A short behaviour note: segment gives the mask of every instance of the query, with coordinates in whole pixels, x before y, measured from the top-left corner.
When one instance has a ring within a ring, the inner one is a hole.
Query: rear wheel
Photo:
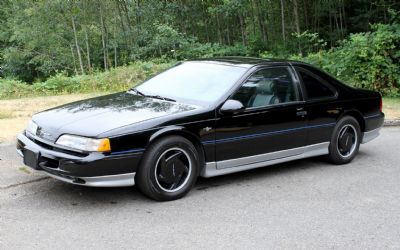
[[[179,136],[169,136],[157,141],[150,146],[143,157],[140,167],[139,167],[136,179],[139,189],[147,196],[155,200],[164,201],[172,200],[180,198],[187,194],[194,185],[199,173],[199,163],[197,151],[191,142],[184,138]]]
[[[329,156],[330,161],[336,164],[345,164],[351,162],[354,158],[358,152],[360,144],[361,134],[360,128],[359,124],[355,118],[349,116],[345,116],[338,122],[333,132],[329,148]]]

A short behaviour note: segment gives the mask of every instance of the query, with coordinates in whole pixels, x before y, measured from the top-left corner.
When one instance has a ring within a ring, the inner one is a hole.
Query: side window
[[[283,67],[279,67],[275,68],[269,68],[260,70],[251,75],[241,87],[231,98],[242,102],[244,106],[248,108],[259,107],[288,102],[298,101],[298,95],[296,87],[287,68]]]
[[[308,99],[320,99],[332,97],[335,95],[335,92],[320,80],[308,73],[302,70],[297,71],[302,79]]]

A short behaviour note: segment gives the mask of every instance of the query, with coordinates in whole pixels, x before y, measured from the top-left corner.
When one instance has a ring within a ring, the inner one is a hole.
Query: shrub
[[[121,67],[104,72],[96,72],[90,75],[80,75],[69,77],[64,74],[66,73],[60,73],[47,79],[46,81],[34,83],[30,85],[18,80],[0,79],[0,98],[13,98],[43,95],[51,95],[71,93],[106,92],[124,91],[137,84],[149,77],[171,66],[174,63],[160,63],[158,64],[150,62],[137,62],[127,66]]]
[[[390,96],[400,96],[400,23],[394,23],[392,24],[380,24],[372,25],[372,32],[352,34],[349,39],[344,40],[339,47],[326,51],[322,51],[311,54],[305,57],[293,56],[290,58],[305,61],[320,67],[336,76],[340,79],[356,87],[363,87],[368,89],[380,91],[383,95]]]
[[[215,43],[207,43],[203,44],[195,42],[184,45],[187,47],[183,47],[176,51],[176,58],[180,60],[190,59],[197,58],[205,58],[225,56],[245,56],[249,54],[247,48],[241,44],[237,43],[232,46],[228,46]]]

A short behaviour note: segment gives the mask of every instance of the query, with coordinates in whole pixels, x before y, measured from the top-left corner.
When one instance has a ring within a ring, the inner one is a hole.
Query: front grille
[[[44,167],[51,168],[58,168],[59,166],[59,161],[54,159],[52,159],[45,157],[40,157],[40,161],[39,165]]]
[[[34,142],[38,145],[42,147],[50,150],[54,150],[54,147],[50,145],[47,144],[35,139],[32,139],[33,143]]]

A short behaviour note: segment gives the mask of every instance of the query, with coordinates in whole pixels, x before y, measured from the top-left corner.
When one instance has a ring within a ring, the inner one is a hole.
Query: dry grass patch
[[[13,117],[12,113],[8,112],[0,111],[0,119],[8,119]]]
[[[386,119],[400,119],[400,98],[384,98],[383,101],[383,112],[385,113]]]
[[[104,94],[105,93],[95,93],[91,94],[78,94],[68,95],[52,96],[40,97],[26,98],[6,100],[0,100],[0,142],[10,142],[15,140],[17,134],[23,130],[26,126],[28,122],[32,115],[40,111],[55,107],[63,104],[80,100]]]

